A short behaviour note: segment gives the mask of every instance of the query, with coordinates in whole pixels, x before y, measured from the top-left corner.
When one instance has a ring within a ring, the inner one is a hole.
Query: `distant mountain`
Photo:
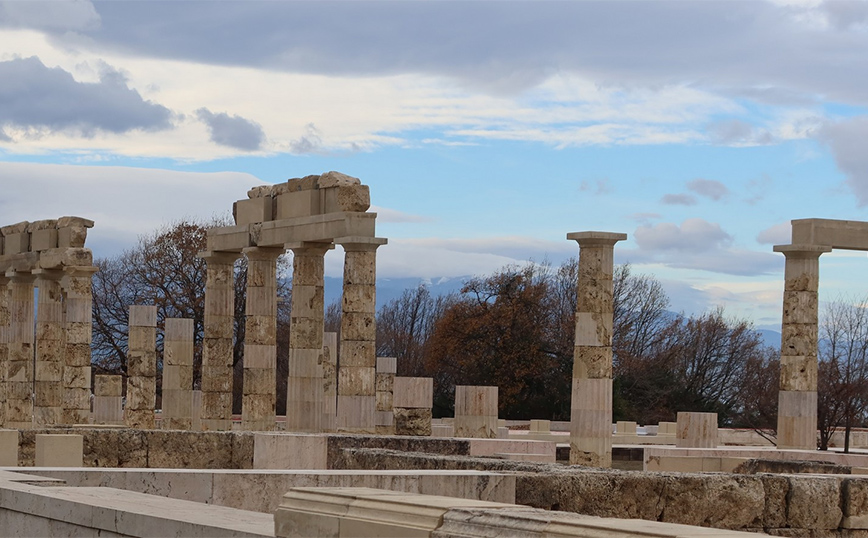
[[[781,334],[779,331],[775,331],[766,329],[757,329],[757,331],[761,336],[765,345],[778,349],[780,349],[781,341]]]

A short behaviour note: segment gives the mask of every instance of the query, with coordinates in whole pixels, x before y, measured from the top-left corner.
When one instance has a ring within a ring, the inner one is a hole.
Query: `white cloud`
[[[854,118],[826,124],[819,132],[819,136],[830,148],[835,157],[838,167],[847,177],[846,183],[855,196],[860,206],[868,205],[868,154],[865,142],[868,138],[868,116],[859,116]]]
[[[673,223],[660,223],[653,226],[647,225],[638,227],[634,234],[635,240],[640,249],[647,251],[658,250],[685,251],[700,252],[728,246],[732,241],[732,237],[723,230],[719,224],[706,221],[700,218],[692,218],[684,221],[680,226]]]
[[[757,236],[756,241],[761,244],[774,245],[790,244],[791,240],[791,235],[792,227],[790,221],[785,221],[774,225],[761,231]]]
[[[687,194],[671,194],[666,194],[661,198],[661,202],[665,205],[677,205],[690,206],[695,205],[698,203],[695,197],[691,195]]]
[[[687,189],[699,195],[718,202],[729,194],[728,188],[722,183],[718,181],[699,178],[687,182]]]

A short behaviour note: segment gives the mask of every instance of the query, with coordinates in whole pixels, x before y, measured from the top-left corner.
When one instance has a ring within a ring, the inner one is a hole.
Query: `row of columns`
[[[333,368],[334,358],[324,356],[324,256],[333,243],[306,242],[286,245],[293,253],[293,280],[286,427],[287,431],[318,432],[335,427],[350,431],[375,433],[375,388],[376,346],[375,305],[376,249],[386,241],[377,238],[353,237],[334,240],[345,249],[340,355],[337,389],[337,420],[330,416],[335,406],[326,396],[334,391],[323,370]],[[205,330],[202,369],[202,428],[208,430],[229,430],[231,426],[234,296],[233,263],[243,254],[248,261],[245,320],[242,427],[248,430],[273,430],[275,426],[276,368],[277,258],[286,251],[281,248],[253,247],[240,252],[205,252],[200,255],[206,262]]]

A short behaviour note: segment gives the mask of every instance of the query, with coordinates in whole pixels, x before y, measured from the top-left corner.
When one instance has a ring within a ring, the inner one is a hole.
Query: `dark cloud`
[[[196,111],[198,119],[206,124],[210,131],[210,140],[217,144],[246,151],[255,151],[261,149],[265,139],[265,135],[261,126],[257,123],[236,115],[231,116],[226,113],[213,113],[206,108],[201,108]]]
[[[10,1],[0,1],[0,27],[29,28],[52,31],[93,30],[99,28],[100,18],[91,2],[85,0],[55,1],[48,2],[28,0],[29,1],[14,0]]]
[[[719,181],[699,178],[687,182],[687,189],[699,195],[716,201],[720,200],[729,194],[729,191],[727,187]]]
[[[820,7],[825,14],[830,23],[835,27],[842,30],[848,30],[861,27],[868,25],[868,3],[863,0],[837,0],[823,2]]]
[[[834,123],[830,123],[821,128],[819,132],[819,138],[829,146],[835,157],[838,167],[847,177],[846,183],[855,196],[860,206],[868,205],[868,154],[865,141],[868,140],[868,116],[861,116]]]
[[[0,130],[0,141],[5,142],[11,142],[12,140],[5,132],[1,127]]]
[[[87,41],[57,31],[54,37],[97,49],[111,48],[135,54],[219,64],[345,76],[415,73],[451,76],[494,91],[515,91],[530,87],[556,72],[576,72],[604,84],[654,85],[685,82],[728,91],[789,87],[788,101],[801,95],[823,95],[831,101],[868,103],[868,35],[831,25],[824,30],[803,21],[819,13],[813,8],[776,5],[771,2],[708,1],[700,2],[401,2],[379,1],[339,2],[165,2],[156,10],[151,2],[96,2],[101,25],[86,32]],[[827,9],[829,18],[861,22],[861,7],[857,5],[846,13]]]
[[[74,130],[89,137],[99,130],[117,133],[122,133],[134,130],[159,130],[171,127],[171,112],[166,107],[144,100],[138,92],[129,88],[121,74],[106,68],[99,83],[84,83],[75,81],[70,73],[59,68],[48,68],[36,57],[0,62],[0,125],[10,125],[25,129],[47,129],[51,131]]]
[[[689,206],[697,204],[697,200],[694,196],[687,194],[667,194],[662,197],[661,202],[666,205],[680,205]]]
[[[290,152],[297,154],[307,154],[316,153],[320,151],[322,147],[322,133],[312,122],[305,127],[305,134],[290,143]]]

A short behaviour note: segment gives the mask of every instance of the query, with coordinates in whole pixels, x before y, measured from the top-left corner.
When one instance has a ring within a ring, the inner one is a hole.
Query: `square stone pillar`
[[[206,275],[204,321],[204,332],[201,377],[201,399],[200,426],[202,430],[229,431],[231,426],[234,346],[235,295],[234,276],[234,263],[241,254],[237,253],[205,251],[198,255],[206,262]]]
[[[10,321],[8,279],[4,274],[0,273],[0,427],[4,426],[6,422],[7,378],[8,350],[7,341]]]
[[[33,427],[33,365],[34,319],[34,274],[10,270],[5,274],[9,281],[8,285],[10,321],[6,332],[8,356],[7,369],[7,408],[6,427],[16,429],[28,429]]]
[[[34,426],[54,425],[61,424],[64,356],[64,327],[62,294],[60,281],[63,272],[55,270],[36,269],[32,272],[36,277],[36,286],[38,290],[38,300],[36,314],[36,343],[34,396]]]
[[[284,253],[284,249],[254,247],[243,250],[248,259],[243,377],[242,430],[269,431],[275,429],[276,370],[276,338],[277,296],[276,263],[278,257]]]
[[[567,234],[567,239],[576,240],[580,247],[577,290],[576,330],[571,398],[570,463],[600,467],[610,467],[612,447],[612,357],[614,244],[627,238],[627,234],[589,231]]]
[[[378,434],[389,435],[395,435],[395,428],[393,408],[393,402],[394,382],[396,377],[397,367],[397,357],[377,357],[376,380],[376,426]],[[432,400],[433,398],[433,384],[432,386]]]
[[[475,438],[498,438],[498,386],[464,386],[456,385],[455,390],[455,405],[454,432],[456,437]]]
[[[345,251],[343,284],[340,352],[338,376],[338,428],[347,432],[376,433],[375,413],[376,409],[375,380],[376,360],[376,249],[386,243],[385,239],[366,237],[347,237],[334,240],[342,245]]]
[[[785,282],[783,300],[782,334],[777,439],[777,447],[783,449],[796,449],[813,450],[817,449],[817,384],[819,255],[831,251],[831,247],[810,245],[780,245],[774,247],[774,251],[783,253],[786,257],[785,268]]]
[[[337,333],[333,332],[325,332],[324,337],[322,371],[323,369],[323,389],[324,393],[323,416],[323,431],[330,432],[336,431],[337,423]]]
[[[324,326],[324,254],[333,247],[330,243],[299,243],[285,246],[293,250],[292,302],[287,390],[286,431],[319,433],[324,430],[324,410],[325,390],[323,374]]]
[[[93,423],[103,425],[119,425],[124,424],[123,407],[123,378],[119,375],[95,375],[94,380]]]
[[[65,324],[62,414],[61,420],[63,424],[87,424],[90,420],[92,316],[92,276],[99,269],[91,266],[65,267],[65,274],[61,282],[64,298],[64,314]]]
[[[433,379],[417,377],[397,377],[393,378],[393,397],[394,429],[396,435],[421,436],[431,436],[433,394]]]
[[[161,429],[190,430],[192,425],[192,396],[194,341],[194,319],[166,318],[163,342],[164,351],[163,360],[162,399],[162,412]]]
[[[718,444],[718,417],[717,413],[684,412],[678,412],[677,417],[676,446],[680,448],[717,448]]]
[[[128,374],[125,416],[125,422],[128,427],[144,429],[155,429],[156,377],[156,328],[157,306],[134,305],[129,307],[127,370]]]

